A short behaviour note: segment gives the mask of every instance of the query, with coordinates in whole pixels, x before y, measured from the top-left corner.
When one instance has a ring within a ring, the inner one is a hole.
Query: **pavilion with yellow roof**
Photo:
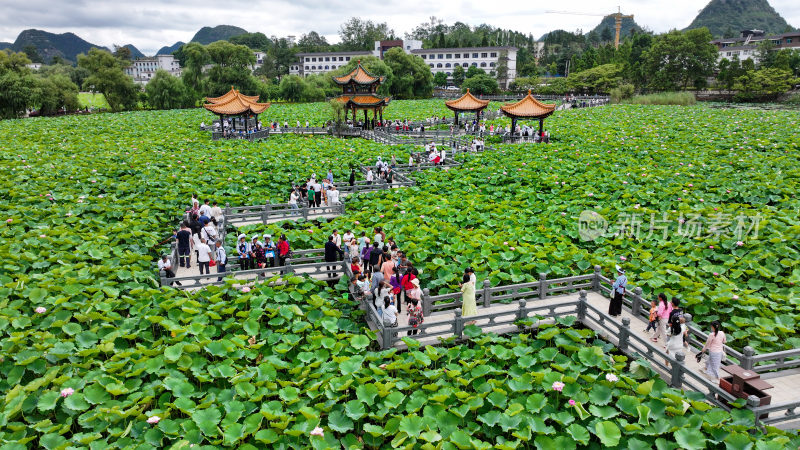
[[[372,128],[372,125],[376,119],[382,121],[382,114],[384,109],[389,103],[391,99],[377,94],[378,89],[385,78],[381,76],[374,76],[362,67],[360,60],[355,69],[343,76],[337,77],[333,77],[334,82],[342,87],[342,94],[334,100],[343,104],[345,109],[345,119],[347,121],[348,113],[352,111],[352,120],[356,121],[356,115],[359,110],[364,110],[364,118],[365,128]],[[368,115],[368,111],[372,111],[372,122],[370,122]]]
[[[516,127],[516,123],[518,119],[525,120],[539,120],[539,136],[543,136],[543,125],[544,119],[552,115],[555,110],[556,104],[545,104],[535,99],[529,89],[528,95],[518,102],[501,106],[501,110],[504,115],[512,119],[511,130],[513,134]]]
[[[250,132],[249,119],[253,117],[257,128],[258,116],[270,107],[270,103],[258,103],[259,96],[248,96],[242,94],[232,86],[230,91],[218,97],[207,97],[204,108],[219,116],[221,127],[225,117],[245,117],[245,132]],[[236,124],[233,120],[233,131],[235,131]]]
[[[471,94],[469,89],[467,89],[466,93],[461,97],[455,100],[447,101],[445,103],[446,107],[453,111],[455,115],[455,125],[458,126],[458,114],[462,112],[475,112],[477,120],[479,118],[481,111],[485,109],[489,104],[489,100],[482,100],[477,98]]]

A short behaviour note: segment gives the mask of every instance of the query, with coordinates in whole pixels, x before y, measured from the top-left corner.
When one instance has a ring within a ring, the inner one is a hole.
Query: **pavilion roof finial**
[[[465,92],[470,93],[470,88],[467,88],[467,91]]]

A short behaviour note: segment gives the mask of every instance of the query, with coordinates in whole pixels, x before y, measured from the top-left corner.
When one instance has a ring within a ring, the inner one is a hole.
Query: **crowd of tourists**
[[[654,332],[650,340],[655,343],[662,342],[667,354],[672,355],[688,350],[689,346],[689,330],[681,303],[677,296],[668,301],[666,294],[660,293],[650,304],[648,326],[644,329],[645,333]],[[711,331],[703,347],[696,355],[697,363],[701,362],[704,353],[708,351],[708,356],[705,362],[705,374],[713,379],[719,379],[719,372],[724,354],[724,346],[726,342],[726,335],[721,329],[721,323],[715,320],[711,324]],[[617,265],[617,277],[612,285],[612,298],[609,305],[609,314],[613,317],[620,317],[622,310],[622,302],[627,286],[628,281],[624,269]]]

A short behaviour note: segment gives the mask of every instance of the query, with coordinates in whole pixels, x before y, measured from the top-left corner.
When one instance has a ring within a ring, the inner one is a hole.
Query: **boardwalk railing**
[[[304,127],[278,127],[274,129],[270,129],[272,134],[290,134],[313,135],[327,135],[331,133],[328,127]]]
[[[313,278],[324,280],[337,280],[342,276],[343,261],[299,264],[291,264],[287,259],[287,265],[279,267],[269,267],[247,270],[230,271],[221,273],[215,273],[167,278],[165,271],[160,272],[161,286],[169,286],[175,284],[173,287],[184,289],[202,288],[211,285],[224,285],[227,278],[233,278],[241,284],[246,284],[258,281],[270,280],[272,282],[274,278],[289,274],[307,275]]]
[[[268,138],[270,133],[270,129],[261,129],[263,130],[256,131],[249,133],[240,132],[236,131],[229,131],[224,133],[220,131],[212,131],[212,140],[231,139],[239,139],[251,141]]]
[[[306,220],[311,220],[320,218],[330,215],[339,215],[344,213],[345,209],[344,201],[340,201],[340,204],[329,206],[323,206],[310,208],[306,206],[305,202],[299,203],[296,208],[288,204],[273,204],[268,202],[263,205],[235,207],[226,206],[225,219],[227,223],[236,226],[245,223],[256,222],[260,221],[263,225],[272,221],[299,218],[301,217]]]

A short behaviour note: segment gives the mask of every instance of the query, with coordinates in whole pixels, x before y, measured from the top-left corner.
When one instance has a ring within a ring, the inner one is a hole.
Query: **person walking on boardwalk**
[[[285,235],[283,234],[279,237],[278,248],[278,252],[279,264],[281,267],[285,266],[290,250],[290,247]]]
[[[191,230],[186,222],[182,222],[180,230],[176,234],[176,239],[178,250],[179,266],[182,267],[190,268],[191,255],[192,235]]]
[[[335,278],[338,267],[335,263],[338,262],[338,255],[339,249],[334,240],[334,236],[330,235],[327,241],[324,246],[324,260],[331,265],[326,265],[327,275],[328,278]]]
[[[627,279],[625,275],[625,270],[618,265],[616,267],[618,276],[612,287],[612,294],[613,296],[610,303],[608,313],[610,316],[617,317],[621,316],[622,306],[622,301],[627,285]]]
[[[215,244],[215,258],[217,265],[217,274],[226,273],[227,254],[222,244],[222,240],[217,240]],[[222,281],[222,276],[218,277],[218,281]]]
[[[206,274],[210,274],[210,263],[212,256],[211,250],[207,244],[205,239],[201,239],[200,243],[197,248],[198,253],[198,257],[197,261],[199,266],[200,274],[204,274],[204,269]]]
[[[463,276],[462,283],[460,284],[462,295],[462,317],[469,317],[477,315],[475,284],[472,281],[469,273],[465,273]],[[470,324],[475,324],[475,320],[467,323]]]
[[[720,321],[714,320],[711,324],[712,331],[709,335],[705,344],[697,356],[699,362],[700,357],[704,351],[708,350],[709,354],[708,360],[706,366],[706,374],[713,379],[720,379],[719,371],[724,354],[724,346],[726,342],[726,335],[721,329]]]
[[[250,269],[250,254],[251,252],[250,243],[247,242],[245,233],[238,236],[237,250],[241,270],[246,270]]]
[[[356,178],[355,169],[353,168],[351,168],[351,172],[349,178],[349,185],[354,187]]]
[[[658,294],[657,317],[658,322],[654,336],[650,340],[657,343],[660,336],[666,338],[667,334],[667,326],[668,320],[672,311],[672,304],[667,302],[667,296],[663,293]]]

